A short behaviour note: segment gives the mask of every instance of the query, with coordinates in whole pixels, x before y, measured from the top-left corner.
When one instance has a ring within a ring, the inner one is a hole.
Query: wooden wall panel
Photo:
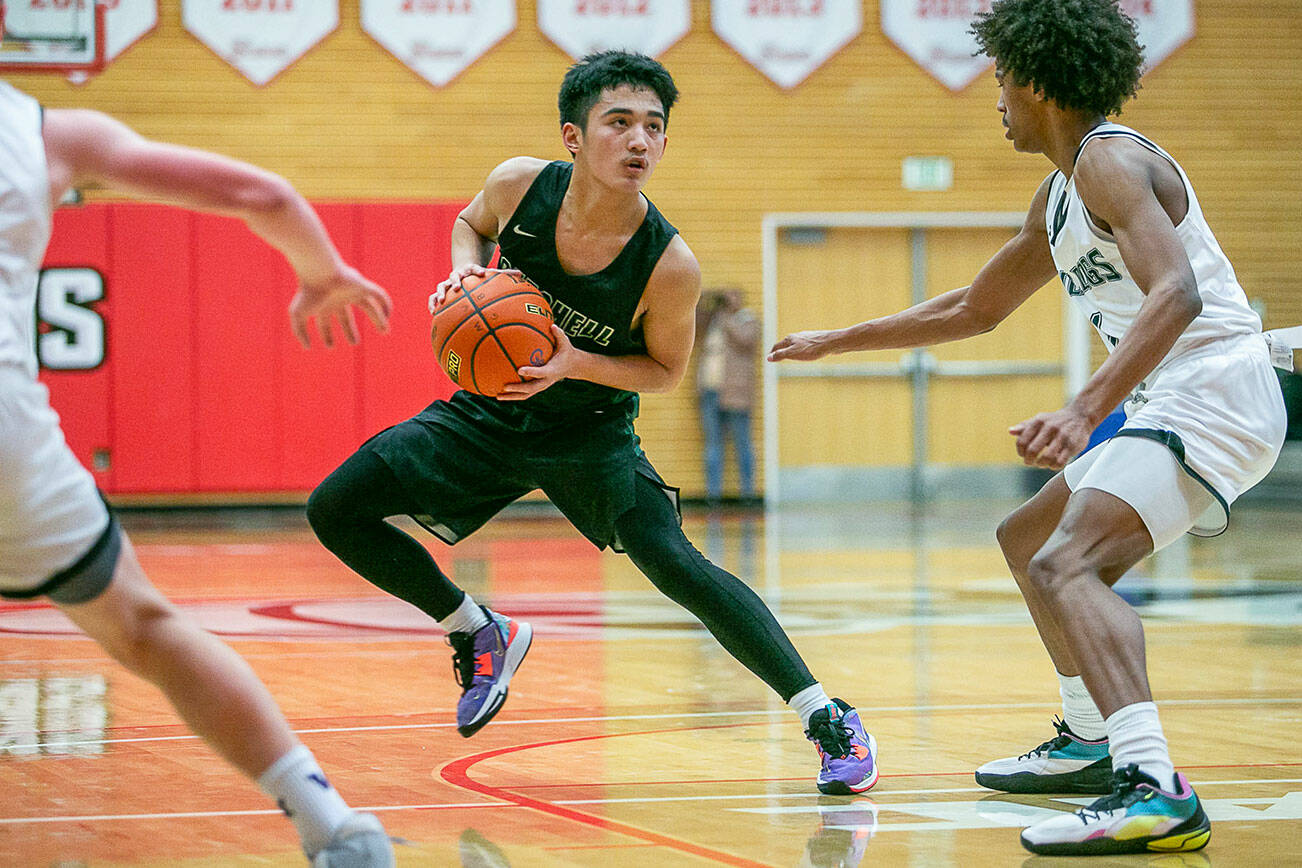
[[[954,95],[920,69],[880,33],[878,2],[864,0],[865,32],[797,88],[784,92],[745,63],[710,31],[708,2],[694,0],[692,32],[663,56],[684,94],[670,125],[670,149],[647,192],[683,233],[701,260],[706,284],[739,284],[758,307],[760,290],[760,219],[764,212],[806,210],[1011,210],[1025,208],[1050,165],[1041,157],[1015,154],[1001,135],[990,76]],[[11,78],[51,106],[88,105],[114,113],[148,135],[221,151],[278,170],[313,198],[464,200],[475,193],[492,164],[514,154],[562,157],[555,115],[555,88],[570,60],[538,32],[534,0],[520,0],[517,30],[444,89],[433,89],[364,35],[358,23],[358,0],[341,0],[341,25],[319,47],[265,88],[256,88],[182,30],[176,3],[160,3],[160,26],[95,81],[80,87],[43,75]],[[1165,146],[1189,170],[1206,211],[1251,297],[1262,302],[1271,327],[1302,322],[1295,252],[1302,247],[1302,170],[1296,131],[1302,123],[1302,17],[1294,0],[1197,0],[1197,36],[1146,78],[1140,97],[1121,117]],[[691,384],[670,394],[646,397],[640,431],[666,477],[692,495],[703,488]],[[944,154],[955,162],[954,188],[944,193],[908,192],[900,188],[900,160],[912,154]],[[425,295],[411,290],[398,299],[400,310],[419,316]]]

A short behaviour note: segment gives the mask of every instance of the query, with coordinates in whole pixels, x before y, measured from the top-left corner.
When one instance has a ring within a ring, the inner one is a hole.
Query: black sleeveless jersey
[[[609,356],[645,354],[646,347],[640,326],[633,328],[633,317],[654,268],[677,231],[650,202],[643,222],[609,266],[591,275],[571,275],[564,271],[557,256],[555,234],[559,211],[574,169],[570,162],[556,161],[543,168],[500,233],[501,268],[517,268],[548,298],[557,324],[566,332],[576,349]],[[636,413],[636,393],[582,380],[565,379],[515,406],[548,413],[624,406]]]

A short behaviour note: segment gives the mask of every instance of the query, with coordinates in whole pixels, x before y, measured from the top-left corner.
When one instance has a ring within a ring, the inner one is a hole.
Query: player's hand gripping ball
[[[443,302],[434,309],[431,338],[439,364],[457,386],[478,394],[495,398],[506,384],[521,382],[517,369],[527,366],[541,366],[550,359],[557,346],[551,332],[553,316],[549,303],[536,287],[522,278],[507,273],[490,272],[486,278],[469,276],[446,294]]]

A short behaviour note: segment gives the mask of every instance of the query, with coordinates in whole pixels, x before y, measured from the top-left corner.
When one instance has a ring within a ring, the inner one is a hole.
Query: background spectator
[[[761,326],[754,312],[743,306],[743,292],[736,287],[702,293],[697,333],[699,350],[696,381],[705,446],[706,493],[710,505],[718,505],[722,498],[726,438],[731,440],[737,463],[740,499],[747,501],[754,499],[754,452],[751,437],[751,415],[755,398],[755,383]]]

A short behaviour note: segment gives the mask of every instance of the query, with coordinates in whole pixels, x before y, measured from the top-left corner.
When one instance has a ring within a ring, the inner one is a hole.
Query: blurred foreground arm
[[[386,292],[343,261],[311,206],[281,177],[248,164],[205,151],[150,141],[108,116],[90,110],[54,109],[45,112],[44,137],[54,203],[70,188],[99,186],[196,210],[241,218],[252,231],[287,257],[301,284],[289,307],[292,331],[304,346],[309,346],[308,320],[314,318],[325,345],[333,345],[330,321],[335,319],[348,342],[357,343],[358,335],[352,305],[358,305],[380,331],[386,331],[392,304]]]

